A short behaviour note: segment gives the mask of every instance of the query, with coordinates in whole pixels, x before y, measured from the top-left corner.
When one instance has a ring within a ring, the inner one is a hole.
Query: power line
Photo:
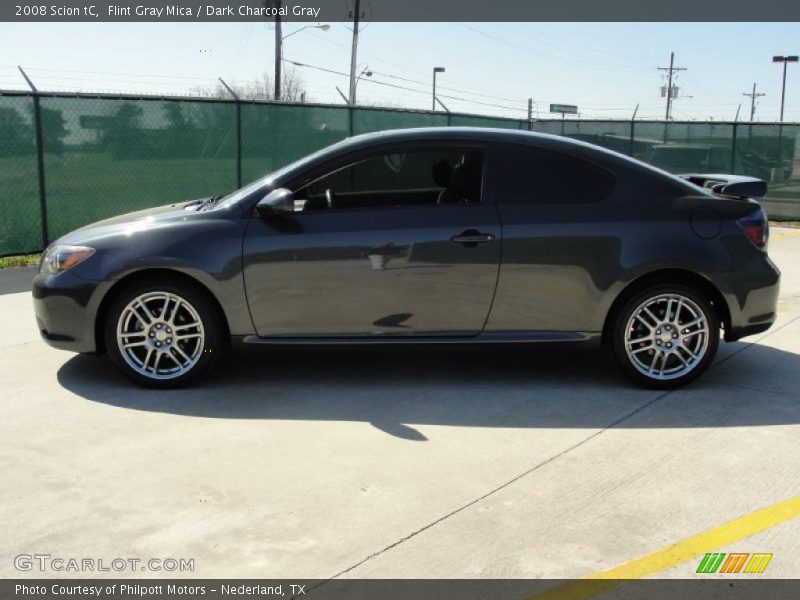
[[[518,43],[486,32],[466,23],[456,23],[461,27],[488,38],[514,48],[523,50],[528,53],[540,56],[549,60],[586,68],[590,68],[598,70],[634,70],[649,69],[649,67],[634,66],[626,65],[620,65],[613,63],[604,63],[579,59],[574,59],[559,57],[534,49],[530,46]]]
[[[25,67],[29,72],[38,71],[73,73],[119,76],[144,77],[158,78],[175,79],[185,79],[211,81],[213,78],[176,75],[162,75],[139,73],[126,73],[118,72],[96,71],[69,69],[61,69],[38,67]],[[11,68],[5,66],[1,68]]]
[[[532,33],[510,25],[503,22],[502,26],[515,33],[528,39],[532,39],[538,43],[549,46],[558,51],[568,54],[577,55],[582,57],[588,54],[603,54],[619,58],[629,59],[632,56],[628,53],[614,52],[593,47],[586,46],[582,44],[579,50],[575,50],[567,46],[543,39],[540,32]],[[647,55],[637,52],[636,57],[657,60],[658,56],[653,54]],[[628,66],[620,68],[636,68],[647,69],[651,67],[643,66]]]
[[[451,85],[447,86],[436,85],[441,89],[444,89],[458,93],[478,96],[505,101],[526,103],[527,100],[514,99],[486,94],[481,92],[469,91],[477,89],[459,84],[457,88]],[[415,69],[410,69],[406,66],[386,59],[375,54],[359,49],[359,54],[369,58],[371,62],[376,61],[393,67],[402,71],[422,76],[429,75]],[[349,46],[323,36],[309,32],[311,36],[326,43],[340,47],[347,50]],[[383,76],[406,81],[423,85],[428,85],[428,82],[422,82],[382,73]]]
[[[510,98],[475,92],[472,92],[439,84],[436,85],[438,89],[446,90],[464,94],[471,95],[504,101],[511,102],[528,103],[527,99]],[[427,85],[427,82],[423,82],[411,79],[376,71],[373,68],[373,73],[384,77],[421,85]]]
[[[485,106],[520,112],[526,112],[525,108],[513,107],[490,103],[449,95],[437,94],[442,98],[454,100],[470,104]],[[365,79],[363,81],[377,85],[428,95],[430,91],[417,89],[391,83],[376,80],[373,78]],[[290,60],[285,58],[284,61],[299,67],[308,68],[341,76],[349,77],[349,74],[331,69]]]

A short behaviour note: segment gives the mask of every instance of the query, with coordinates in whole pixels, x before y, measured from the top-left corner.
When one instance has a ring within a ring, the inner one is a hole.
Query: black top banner
[[[0,4],[0,22],[145,22],[256,21],[273,20],[278,16],[285,21],[306,22],[350,22],[356,12],[364,19],[374,22],[512,22],[517,21],[540,22],[681,22],[800,21],[800,3],[796,0],[664,0],[476,0],[177,0],[170,1],[144,0],[60,0],[56,1],[4,0]],[[747,43],[745,38],[730,43]]]

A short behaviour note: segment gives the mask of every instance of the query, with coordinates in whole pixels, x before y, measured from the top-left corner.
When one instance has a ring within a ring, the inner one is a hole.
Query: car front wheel
[[[223,329],[213,305],[205,293],[191,286],[154,282],[133,286],[124,291],[112,302],[105,325],[105,342],[109,355],[123,373],[136,382],[149,387],[166,388],[185,385],[209,369],[223,348]]]
[[[636,382],[652,388],[666,389],[678,387],[696,379],[710,366],[718,348],[720,324],[713,306],[704,296],[690,287],[677,285],[655,285],[639,291],[626,301],[616,315],[613,327],[613,351],[616,359],[623,372]]]

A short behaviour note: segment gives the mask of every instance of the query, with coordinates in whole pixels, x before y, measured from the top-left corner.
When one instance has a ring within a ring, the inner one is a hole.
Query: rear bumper
[[[50,345],[56,348],[83,353],[92,353],[97,351],[95,336],[95,321],[101,298],[110,286],[111,282],[87,281],[67,271],[54,275],[37,275],[33,282],[32,290],[34,311],[38,329],[43,339]]]
[[[777,307],[780,284],[780,272],[765,253],[737,271],[725,274],[715,282],[724,295],[730,315],[730,327],[725,330],[725,341],[735,341],[743,337],[764,332],[771,327],[777,316]]]
[[[774,320],[769,322],[743,326],[735,328],[732,328],[726,332],[725,340],[729,342],[738,340],[744,337],[761,333],[768,330],[774,322]]]

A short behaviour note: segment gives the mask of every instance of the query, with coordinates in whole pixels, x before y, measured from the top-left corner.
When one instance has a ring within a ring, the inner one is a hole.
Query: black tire
[[[685,285],[664,283],[651,285],[634,292],[616,312],[611,323],[611,347],[617,363],[625,375],[638,384],[653,389],[673,389],[687,384],[696,379],[706,371],[714,359],[719,345],[720,323],[714,308],[706,297],[693,288]],[[704,318],[707,331],[704,341],[702,331],[703,324],[692,325],[687,329],[681,326],[691,324],[696,318],[690,318],[693,311]],[[675,316],[671,322],[665,311],[670,310],[670,316],[674,316],[678,307],[685,319]],[[685,298],[686,302],[678,305],[677,298]],[[645,304],[651,314],[642,311]],[[669,305],[669,299],[674,296],[673,303]],[[626,346],[630,346],[631,352],[627,351]],[[634,317],[634,313],[638,314],[641,318]],[[663,372],[658,374],[659,366]]]
[[[153,278],[132,284],[115,297],[106,314],[103,332],[107,355],[125,375],[135,382],[146,387],[164,389],[182,387],[196,380],[211,368],[226,348],[226,330],[218,310],[206,291],[199,286],[182,283],[173,283],[161,278]],[[124,351],[118,342],[118,327],[138,347]],[[128,306],[137,299],[144,298],[149,312],[143,311],[141,302],[134,311],[143,317],[132,317]],[[166,322],[170,315],[159,314],[159,298],[163,294],[161,313],[172,313],[173,322]],[[175,336],[155,342],[155,333]],[[155,353],[155,358],[143,359],[148,352]],[[136,361],[153,367],[152,373],[146,374],[149,369]],[[147,326],[148,314],[153,317],[151,324]],[[181,371],[180,362],[190,365]],[[197,321],[201,326],[191,327]],[[190,339],[178,339],[181,335]],[[184,362],[181,353],[188,358]],[[170,367],[175,371],[169,374]]]

